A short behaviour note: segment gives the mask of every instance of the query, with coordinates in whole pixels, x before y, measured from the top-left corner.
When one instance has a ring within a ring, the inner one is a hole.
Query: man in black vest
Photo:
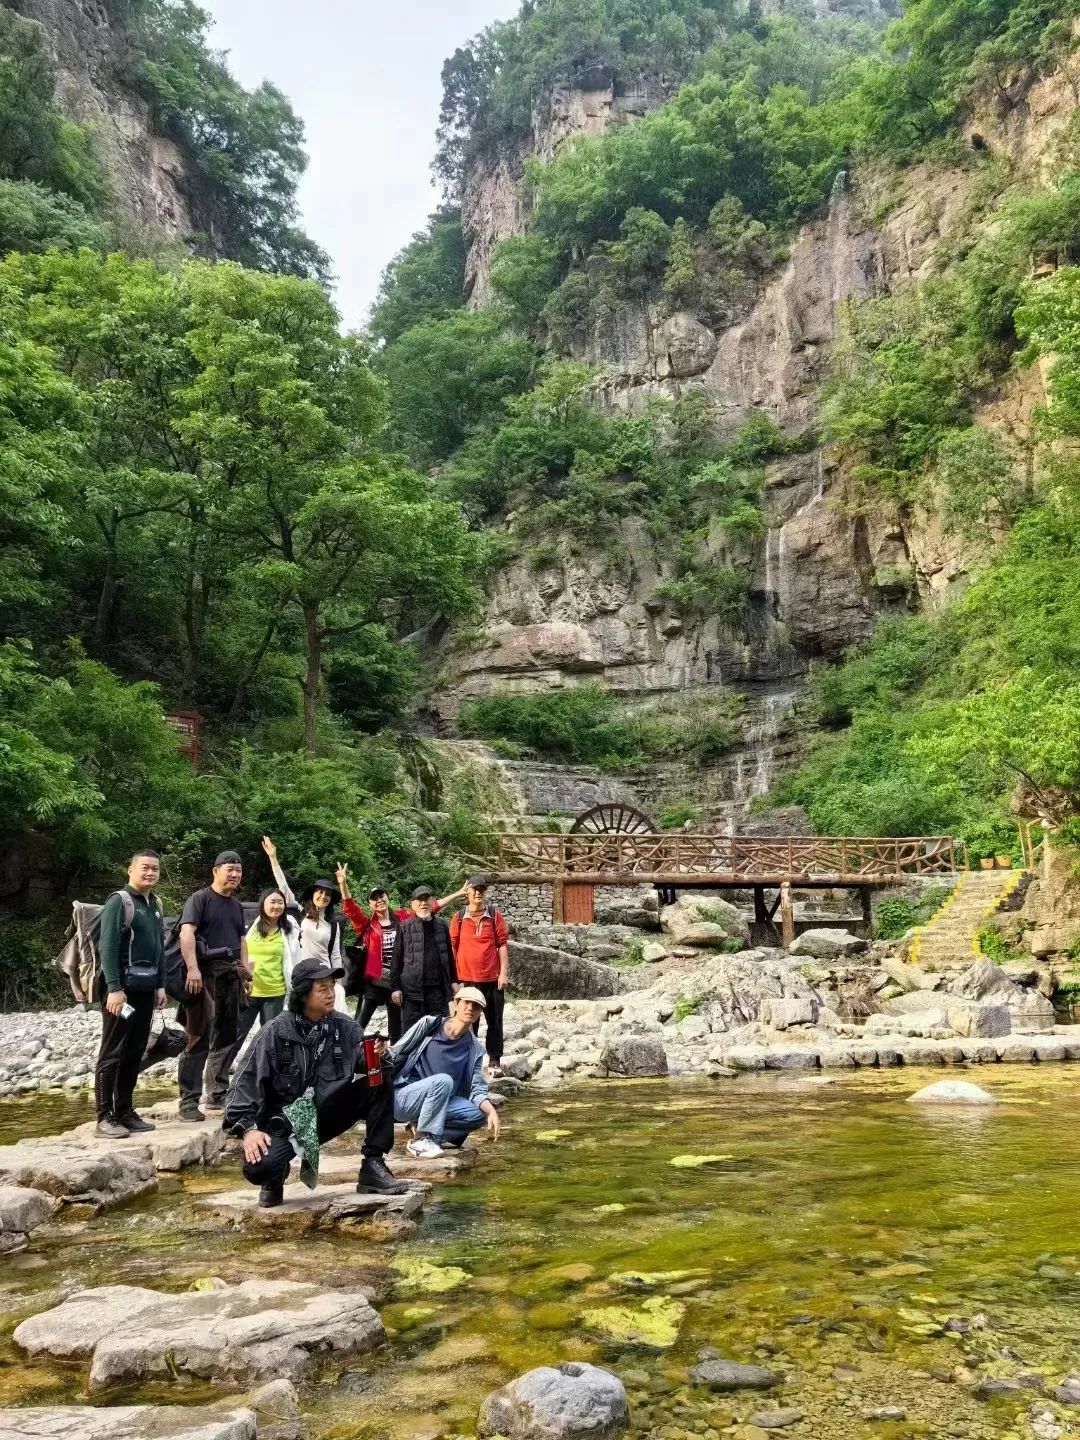
[[[411,897],[412,916],[403,922],[398,931],[393,954],[390,977],[393,1002],[401,1006],[403,1033],[425,1015],[447,1016],[451,997],[457,991],[458,983],[453,953],[446,926],[434,916],[432,902],[435,895],[429,887],[421,885],[414,890]]]

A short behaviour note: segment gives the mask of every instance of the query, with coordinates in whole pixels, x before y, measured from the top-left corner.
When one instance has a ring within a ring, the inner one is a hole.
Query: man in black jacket
[[[293,968],[288,1009],[263,1027],[234,1080],[226,1101],[224,1129],[243,1138],[243,1177],[260,1186],[260,1206],[280,1205],[288,1168],[298,1152],[285,1108],[313,1089],[319,1145],[345,1132],[360,1120],[365,1120],[365,1138],[357,1188],[359,1192],[388,1195],[404,1193],[409,1185],[395,1180],[383,1158],[394,1144],[393,1091],[388,1071],[381,1086],[369,1084],[364,1058],[363,1031],[349,1016],[334,1011],[335,983],[345,972],[322,959],[304,959]]]
[[[403,922],[397,933],[390,972],[392,1000],[402,1008],[403,1033],[425,1015],[447,1016],[451,997],[458,987],[454,958],[447,928],[433,913],[433,891],[423,884],[414,890],[411,897],[412,916]]]

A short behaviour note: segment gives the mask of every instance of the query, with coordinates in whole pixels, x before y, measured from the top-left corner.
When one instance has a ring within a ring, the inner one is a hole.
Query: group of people
[[[408,908],[394,909],[383,886],[370,890],[367,911],[352,897],[345,865],[295,893],[286,878],[272,839],[262,838],[275,883],[260,894],[252,920],[238,897],[244,869],[238,852],[222,851],[213,863],[211,883],[189,897],[174,930],[171,961],[162,910],[156,894],[161,859],[151,850],[132,855],[125,884],[102,908],[99,937],[103,1023],[95,1080],[98,1134],[113,1139],[155,1128],[134,1109],[134,1090],[155,1013],[173,993],[187,1040],[178,1065],[179,1119],[194,1124],[220,1113],[225,1130],[241,1138],[244,1177],[260,1187],[260,1205],[277,1205],[293,1157],[310,1164],[320,1145],[362,1121],[365,1127],[358,1190],[391,1195],[407,1188],[391,1174],[384,1157],[393,1146],[395,1121],[408,1127],[407,1150],[418,1159],[435,1158],[484,1125],[498,1137],[499,1117],[488,1097],[488,1080],[500,1078],[509,935],[504,918],[488,901],[486,877],[474,875],[455,893],[439,898],[424,884],[413,890]],[[386,1010],[386,1034],[365,1034],[380,1007]],[[445,925],[438,914],[463,896],[466,902]],[[343,916],[355,932],[355,943],[343,942]],[[346,1008],[346,993],[357,997],[355,1017]],[[257,1023],[260,1033],[243,1049]],[[483,1019],[486,1045],[477,1037]]]

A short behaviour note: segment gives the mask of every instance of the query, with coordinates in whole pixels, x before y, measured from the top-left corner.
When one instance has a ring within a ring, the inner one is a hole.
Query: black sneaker
[[[100,1138],[119,1139],[127,1138],[130,1133],[129,1129],[112,1116],[106,1116],[97,1122],[95,1129],[95,1135]]]
[[[365,1157],[359,1173],[357,1188],[358,1193],[365,1194],[397,1195],[406,1193],[410,1188],[408,1182],[396,1180],[382,1157]]]
[[[132,1133],[146,1133],[156,1130],[155,1124],[142,1118],[132,1109],[119,1117],[119,1123]]]
[[[273,1208],[283,1203],[283,1187],[279,1185],[265,1185],[260,1188],[258,1202],[259,1208]]]
[[[205,1116],[195,1103],[186,1105],[181,1104],[178,1111],[179,1120],[183,1123],[200,1123],[205,1121]]]

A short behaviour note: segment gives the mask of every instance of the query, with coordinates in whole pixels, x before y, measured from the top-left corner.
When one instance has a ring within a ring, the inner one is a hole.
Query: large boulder
[[[782,1031],[796,1025],[813,1025],[818,1017],[819,1006],[811,995],[788,998],[765,999],[761,1005],[758,1018],[764,1024],[775,1030]]]
[[[869,1016],[864,1025],[864,1033],[868,1035],[889,1034],[927,1038],[949,1028],[946,1012],[938,1007],[906,1014],[895,1015],[886,1013]]]
[[[827,928],[818,928],[804,931],[796,937],[790,949],[791,954],[820,959],[835,959],[866,951],[867,941],[844,930]]]
[[[927,1085],[907,1098],[909,1103],[928,1105],[991,1105],[995,1103],[993,1097],[980,1087],[970,1082],[955,1080],[944,1080]]]
[[[482,1404],[476,1432],[482,1437],[503,1436],[508,1440],[613,1440],[629,1428],[629,1411],[625,1389],[618,1377],[608,1371],[587,1363],[567,1362],[555,1367],[538,1367],[489,1395]]]
[[[320,1357],[331,1353],[339,1358],[368,1351],[384,1339],[382,1322],[363,1292],[284,1280],[258,1279],[206,1291],[171,1294],[121,1284],[76,1292],[58,1306],[23,1321],[14,1332],[15,1343],[31,1357],[90,1361],[89,1387],[92,1392],[119,1383],[148,1383],[180,1373],[207,1380],[245,1383],[281,1377],[296,1378],[311,1372]]]
[[[588,999],[609,997],[622,992],[626,987],[623,976],[614,967],[554,948],[512,941],[509,946],[509,959],[511,982],[515,992],[528,998],[557,999]]]
[[[664,1076],[668,1075],[668,1059],[663,1045],[658,1037],[651,1035],[624,1034],[609,1041],[601,1053],[600,1066],[612,1077],[638,1078]]]
[[[966,1000],[950,1000],[946,1010],[949,1027],[959,1035],[974,1038],[996,1038],[1009,1035],[1011,1031],[1011,1019],[1009,1009],[1003,1004]]]
[[[951,980],[948,988],[955,996],[1006,1006],[1010,1014],[1012,1031],[1023,1033],[1047,1033],[1055,1027],[1055,1014],[1050,1000],[1037,989],[1025,989],[987,957],[981,957],[965,971]]]
[[[749,922],[741,910],[723,899],[684,892],[680,894],[674,904],[662,907],[660,914],[661,928],[675,945],[687,945],[705,948],[733,948],[736,941],[744,948],[750,944]]]

